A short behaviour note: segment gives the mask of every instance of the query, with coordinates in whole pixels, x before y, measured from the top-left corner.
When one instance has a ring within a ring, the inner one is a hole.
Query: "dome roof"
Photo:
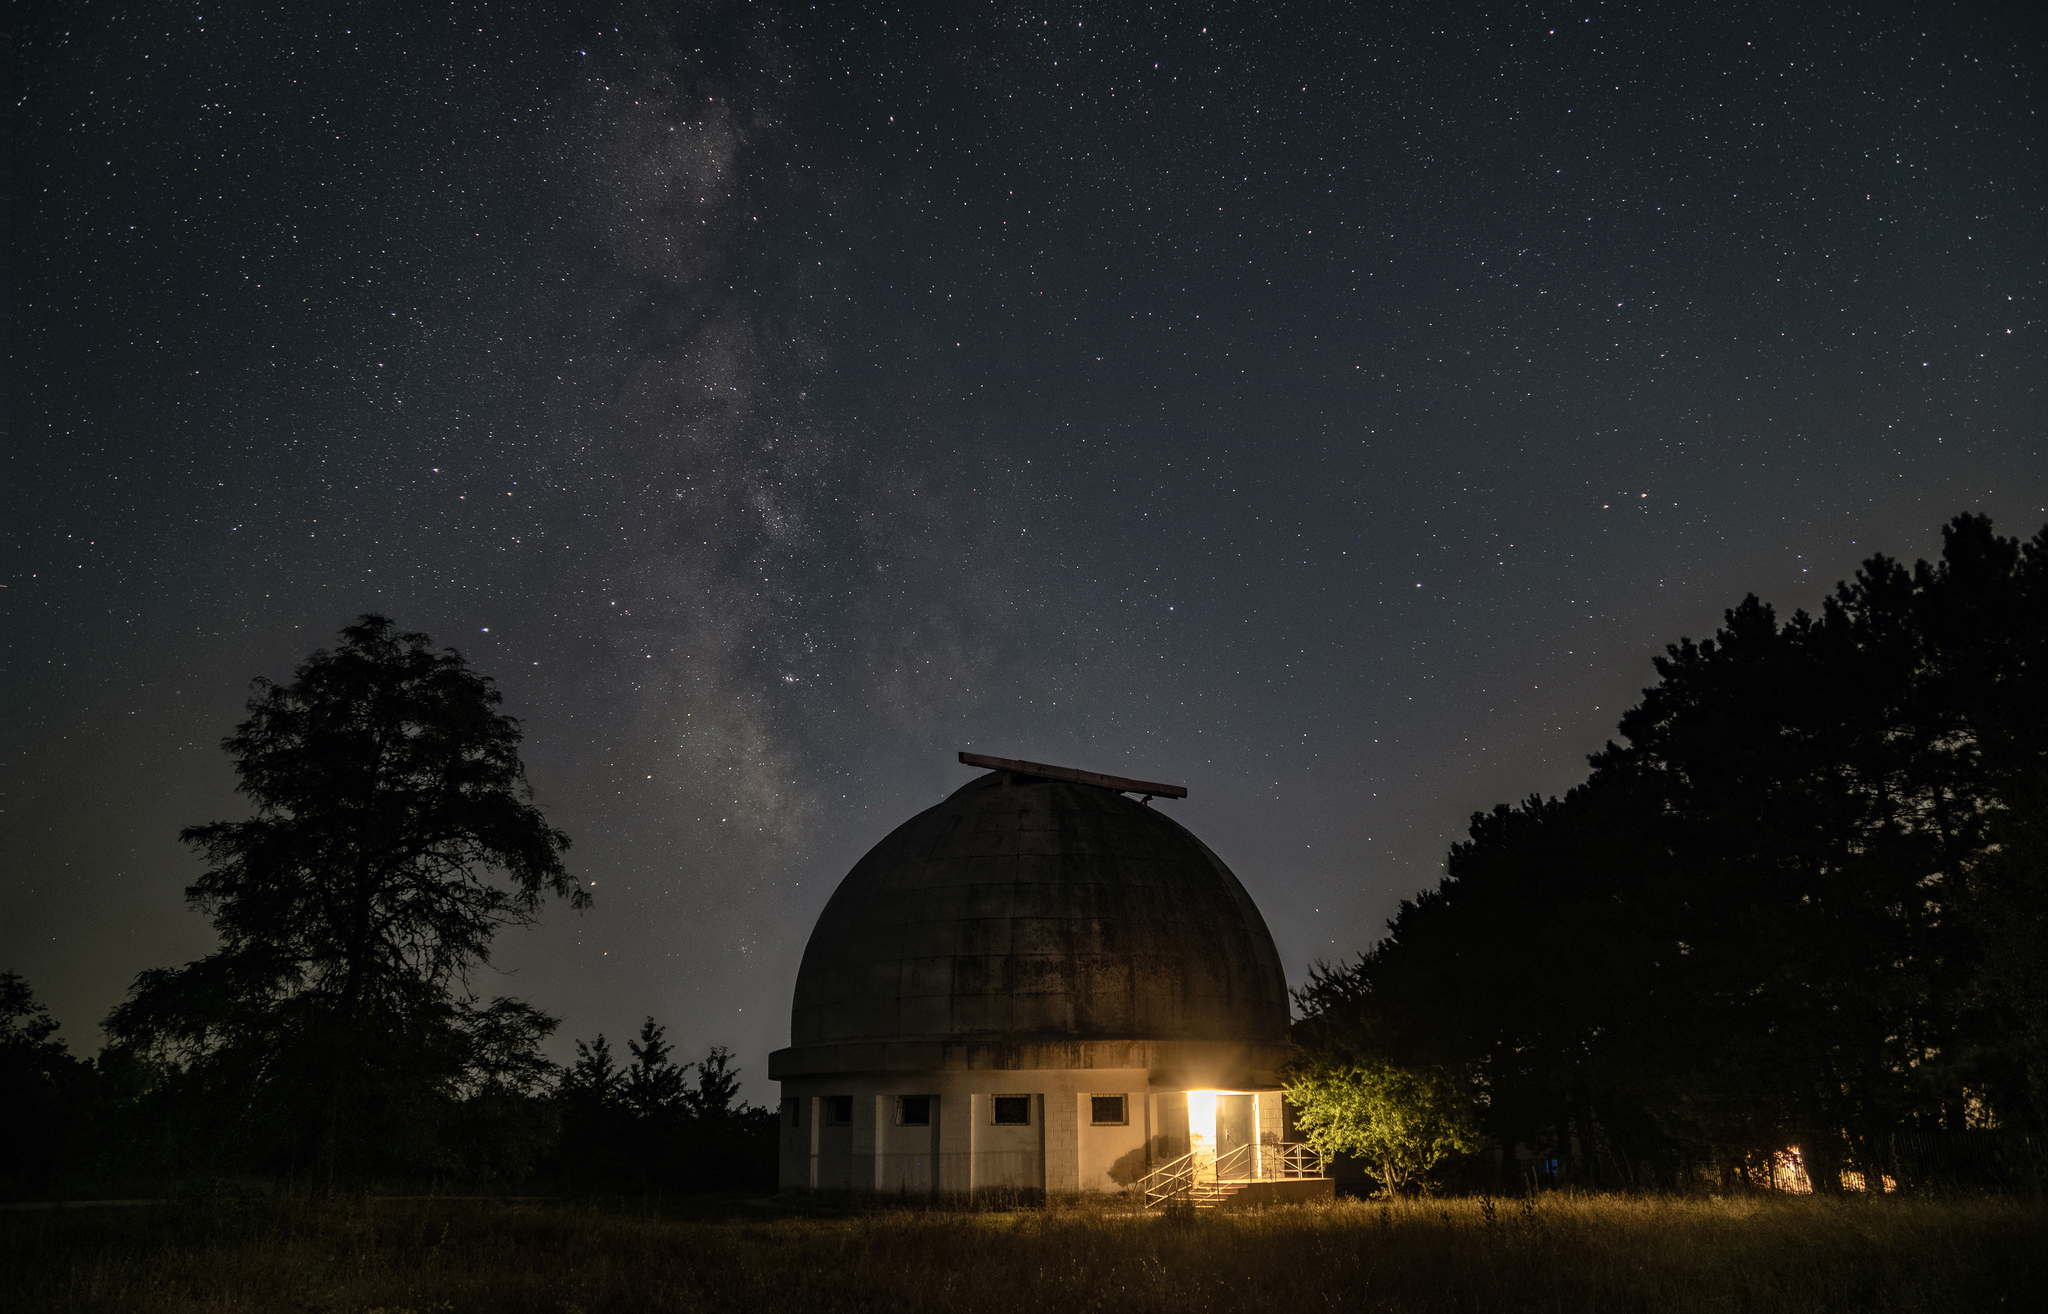
[[[793,1047],[879,1041],[1224,1040],[1278,1042],[1286,1035],[1289,1016],[1284,975],[1264,920],[1239,881],[1210,850],[1170,817],[1108,788],[997,771],[974,780],[881,840],[848,874],[821,913],[802,960],[792,1012]]]

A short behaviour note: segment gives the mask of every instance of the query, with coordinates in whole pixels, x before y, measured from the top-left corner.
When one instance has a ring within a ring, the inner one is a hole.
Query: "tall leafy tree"
[[[521,1001],[480,999],[475,984],[499,929],[530,923],[550,895],[583,909],[591,900],[561,862],[570,841],[534,807],[519,755],[520,724],[500,711],[502,694],[454,649],[435,650],[426,634],[398,632],[387,618],[369,614],[344,630],[340,647],[314,652],[285,685],[257,679],[246,719],[225,742],[253,816],[192,827],[181,834],[210,864],[186,898],[209,916],[222,941],[216,952],[180,968],[145,971],[106,1025],[116,1043],[148,1058],[188,1102],[202,1099],[211,1119],[232,1118],[240,1142],[280,1162],[327,1175],[383,1167],[448,1167],[450,1138],[439,1135],[463,1108],[515,1109],[549,1082],[552,1070],[534,1048],[556,1023]],[[220,1139],[203,1131],[194,1152]]]
[[[1741,1162],[1795,1143],[1823,1188],[1847,1165],[1884,1173],[1900,1131],[2043,1124],[2048,978],[2039,946],[2048,904],[2042,817],[2048,797],[2048,529],[2027,544],[1997,537],[1984,517],[1962,515],[1945,527],[1942,559],[1910,568],[1876,555],[1813,615],[1780,618],[1753,596],[1731,610],[1713,639],[1674,643],[1656,663],[1659,681],[1619,723],[1623,740],[1593,756],[1590,779],[1566,795],[1474,816],[1469,840],[1452,847],[1443,884],[1403,904],[1384,941],[1351,965],[1317,968],[1303,996],[1303,1045],[1324,1061],[1368,1059],[1470,1072],[1494,1134],[1505,1141],[1553,1135],[1585,1148],[1584,1172],[1628,1178],[1644,1160]]]

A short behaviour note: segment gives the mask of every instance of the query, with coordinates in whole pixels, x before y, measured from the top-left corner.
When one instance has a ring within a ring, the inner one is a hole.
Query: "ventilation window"
[[[1096,1095],[1091,1097],[1091,1121],[1094,1126],[1128,1125],[1126,1097],[1122,1095]]]
[[[790,1127],[797,1127],[801,1125],[800,1114],[802,1100],[792,1098],[783,1100],[787,1123]]]
[[[932,1096],[901,1096],[898,1100],[898,1124],[905,1126],[929,1126],[931,1122],[931,1112]]]
[[[992,1098],[993,1124],[998,1125],[1030,1126],[1031,1097],[1027,1095],[997,1095]]]
[[[825,1099],[828,1123],[832,1125],[850,1125],[852,1120],[853,1104],[853,1096],[833,1096]]]

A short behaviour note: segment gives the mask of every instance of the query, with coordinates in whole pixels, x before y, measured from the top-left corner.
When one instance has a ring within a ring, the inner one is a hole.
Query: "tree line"
[[[1581,1182],[1658,1185],[1697,1173],[1736,1182],[1795,1147],[1816,1190],[1837,1190],[1845,1172],[1910,1185],[1916,1135],[2048,1130],[2048,528],[2026,543],[1996,535],[1988,518],[1964,514],[1946,525],[1938,563],[1873,556],[1813,614],[1782,619],[1752,595],[1730,611],[1713,639],[1669,645],[1648,688],[1576,789],[1475,814],[1439,885],[1402,903],[1383,940],[1350,962],[1317,965],[1303,991],[1293,1092],[1303,1125],[1326,1147],[1362,1155],[1387,1190],[1413,1184],[1489,1146],[1563,1160]]]
[[[549,898],[582,910],[592,899],[562,863],[570,841],[535,808],[518,752],[520,724],[500,711],[502,694],[458,653],[370,614],[344,630],[339,648],[315,652],[285,685],[257,680],[245,720],[225,742],[252,815],[190,828],[181,835],[208,863],[185,897],[211,919],[220,947],[185,966],[144,971],[104,1024],[109,1044],[91,1061],[70,1055],[21,976],[0,973],[0,1117],[37,1134],[9,1138],[7,1169],[42,1177],[85,1171],[118,1178],[269,1173],[327,1188],[385,1178],[503,1184],[543,1170],[580,1183],[756,1188],[774,1183],[774,1114],[738,1101],[738,1076],[721,1048],[697,1063],[678,1063],[650,1017],[623,1073],[613,1071],[602,1034],[564,1071],[539,1049],[559,1022],[524,1001],[478,991],[498,930],[531,923]]]
[[[1940,561],[1912,566],[1874,555],[1811,616],[1744,599],[1712,639],[1674,643],[1580,787],[1475,815],[1439,886],[1402,903],[1381,942],[1348,963],[1315,965],[1302,991],[1289,1093],[1298,1124],[1320,1147],[1362,1158],[1385,1191],[1419,1189],[1456,1164],[1520,1148],[1592,1185],[1662,1185],[1702,1172],[1737,1181],[1795,1146],[1816,1189],[1834,1190],[1846,1173],[1910,1183],[1914,1135],[2048,1130],[2048,528],[2023,545],[1968,514],[1946,525]],[[0,973],[0,1118],[15,1129],[0,1167],[45,1177],[83,1170],[120,1178],[262,1172],[332,1187],[380,1179],[511,1182],[541,1171],[588,1186],[769,1187],[775,1179],[775,1115],[742,1103],[727,1051],[682,1064],[651,1017],[620,1060],[601,1034],[558,1068],[539,1049],[559,1022],[524,1001],[479,992],[497,931],[532,922],[549,899],[587,908],[590,894],[563,866],[569,840],[535,808],[500,693],[455,652],[367,615],[278,686],[258,680],[244,721],[226,741],[252,815],[183,832],[208,865],[186,895],[221,935],[216,951],[182,967],[146,970],[104,1023],[109,1044],[91,1061],[71,1056],[20,976]]]

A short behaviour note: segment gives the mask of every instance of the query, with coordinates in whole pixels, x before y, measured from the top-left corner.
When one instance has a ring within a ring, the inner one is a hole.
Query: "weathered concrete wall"
[[[1281,1092],[1277,1090],[1259,1092],[1256,1100],[1258,1136],[1259,1141],[1264,1144],[1277,1144],[1286,1140],[1284,1133],[1284,1122],[1285,1116]]]
[[[780,1181],[784,1190],[861,1190],[953,1193],[1000,1188],[1070,1192],[1119,1191],[1136,1182],[1158,1162],[1186,1152],[1185,1100],[1151,1091],[1145,1070],[1035,1072],[998,1071],[868,1074],[783,1079]],[[1030,1123],[1020,1126],[995,1124],[993,1100],[1004,1094],[1030,1097]],[[1126,1121],[1097,1126],[1092,1119],[1092,1099],[1097,1095],[1122,1097]],[[900,1100],[905,1096],[928,1097],[928,1126],[903,1125]],[[851,1097],[851,1119],[843,1125],[830,1121],[834,1098]],[[1157,1135],[1160,1125],[1178,1129],[1178,1137]]]
[[[1111,1090],[1094,1086],[1073,1095],[1073,1115],[1076,1128],[1076,1190],[1087,1192],[1117,1191],[1133,1184],[1152,1166],[1147,1150],[1146,1118],[1149,1092],[1142,1086],[1127,1090]],[[1123,1125],[1096,1125],[1092,1118],[1091,1102],[1096,1095],[1122,1096],[1127,1118]]]
[[[930,1041],[856,1042],[795,1046],[770,1053],[770,1080],[839,1074],[1001,1071],[1145,1071],[1152,1088],[1252,1090],[1279,1086],[1278,1070],[1290,1056],[1284,1041],[1119,1039],[1113,1040],[1001,1041]]]

